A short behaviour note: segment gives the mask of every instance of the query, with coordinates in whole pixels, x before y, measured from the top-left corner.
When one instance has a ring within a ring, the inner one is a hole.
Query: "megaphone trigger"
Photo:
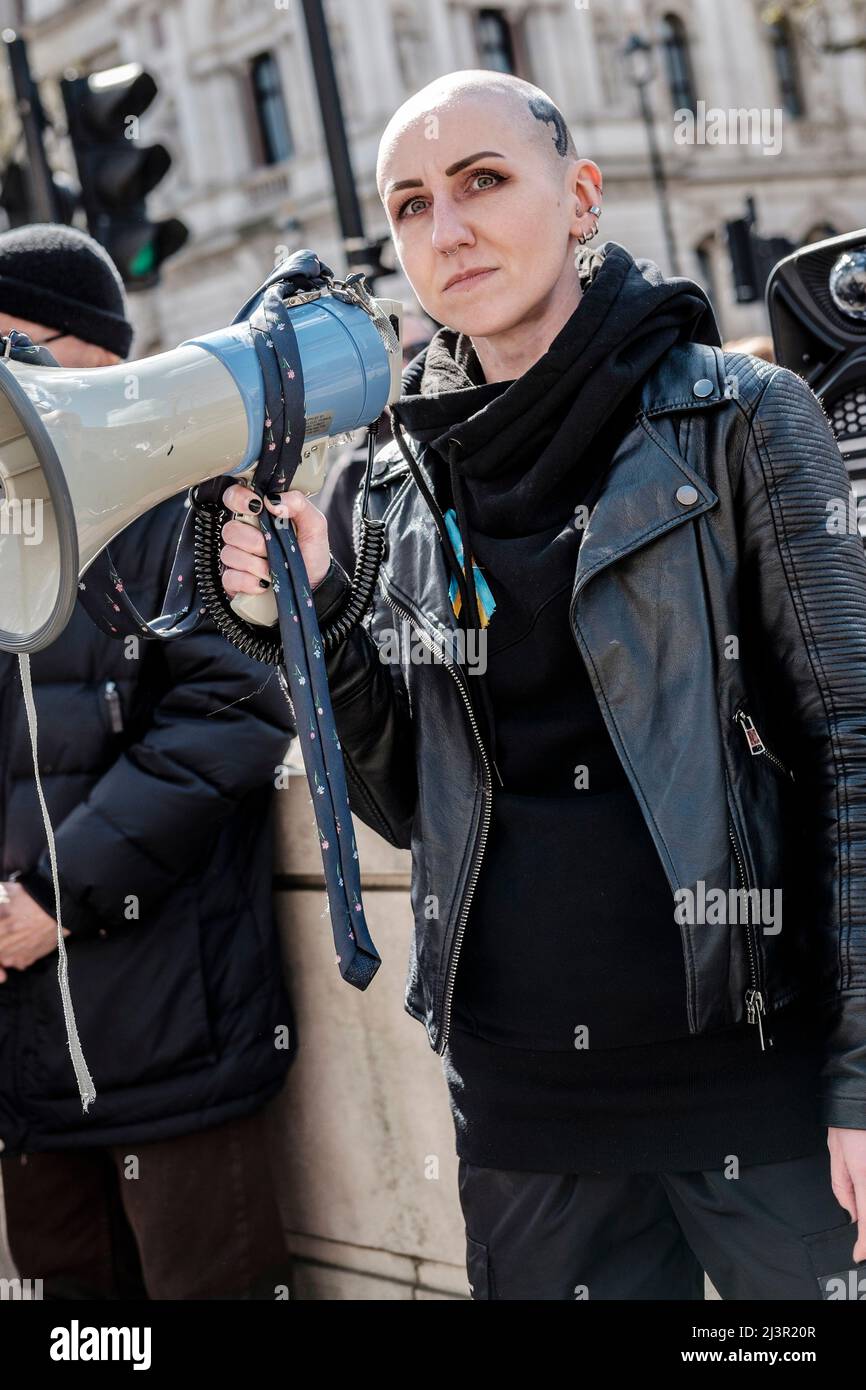
[[[249,623],[265,627],[274,626],[278,621],[277,603],[274,591],[263,591],[260,595],[238,594],[231,600],[230,606],[237,615]],[[233,519],[261,529],[261,524],[257,516],[249,513],[233,513]],[[279,580],[274,580],[272,571],[272,583],[278,584]]]

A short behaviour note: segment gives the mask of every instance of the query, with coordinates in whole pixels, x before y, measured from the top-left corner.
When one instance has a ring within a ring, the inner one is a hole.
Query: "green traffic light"
[[[172,162],[168,151],[161,145],[142,146],[128,138],[127,120],[144,112],[157,94],[157,81],[136,63],[84,76],[63,78],[61,85],[69,132],[79,176],[80,196],[90,234],[106,247],[129,288],[144,289],[158,282],[161,265],[185,243],[189,234],[185,224],[175,217],[152,223],[148,215],[146,198],[167,174]]]
[[[129,262],[129,272],[134,277],[142,277],[152,273],[155,267],[156,259],[154,243],[150,240]]]

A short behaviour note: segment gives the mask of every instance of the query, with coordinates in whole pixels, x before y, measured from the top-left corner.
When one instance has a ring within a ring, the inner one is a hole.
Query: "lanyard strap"
[[[108,548],[100,552],[79,582],[79,602],[99,629],[115,638],[134,635],[150,639],[169,640],[195,630],[201,623],[204,611],[197,599],[194,556],[194,511],[188,506],[178,538],[169,581],[159,615],[151,621],[146,620],[130,598]]]
[[[362,905],[359,863],[348,799],[344,766],[329,694],[322,640],[309,583],[293,523],[263,512],[263,527],[283,646],[282,673],[293,708],[318,829],[333,935],[341,977],[364,990],[382,962],[369,934]],[[258,492],[286,491],[300,462],[305,429],[304,410],[305,394],[301,356],[291,317],[275,284],[266,289],[261,304],[250,321],[265,385],[267,410],[263,448],[253,482]]]

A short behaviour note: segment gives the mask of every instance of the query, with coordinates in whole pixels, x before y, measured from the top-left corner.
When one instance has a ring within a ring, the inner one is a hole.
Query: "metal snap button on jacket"
[[[679,487],[676,492],[676,500],[687,506],[693,505],[698,499],[699,494],[694,486],[686,484]]]
[[[712,381],[706,378],[702,378],[695,382],[693,386],[693,393],[696,397],[703,398],[708,396],[712,393],[714,388]]]

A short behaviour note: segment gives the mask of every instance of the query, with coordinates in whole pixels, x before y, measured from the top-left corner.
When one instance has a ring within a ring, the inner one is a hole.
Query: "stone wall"
[[[458,1198],[454,1134],[440,1058],[431,1050],[424,1026],[404,1011],[403,997],[412,922],[409,901],[409,853],[395,849],[355,818],[367,923],[383,963],[366,991],[359,991],[339,977],[325,897],[318,843],[305,777],[295,775],[277,796],[279,809],[277,905],[289,988],[295,1015],[298,1052],[274,1113],[274,1151],[288,1242],[297,1259],[297,1297],[304,1299],[391,1299],[468,1298],[463,1223]]]

